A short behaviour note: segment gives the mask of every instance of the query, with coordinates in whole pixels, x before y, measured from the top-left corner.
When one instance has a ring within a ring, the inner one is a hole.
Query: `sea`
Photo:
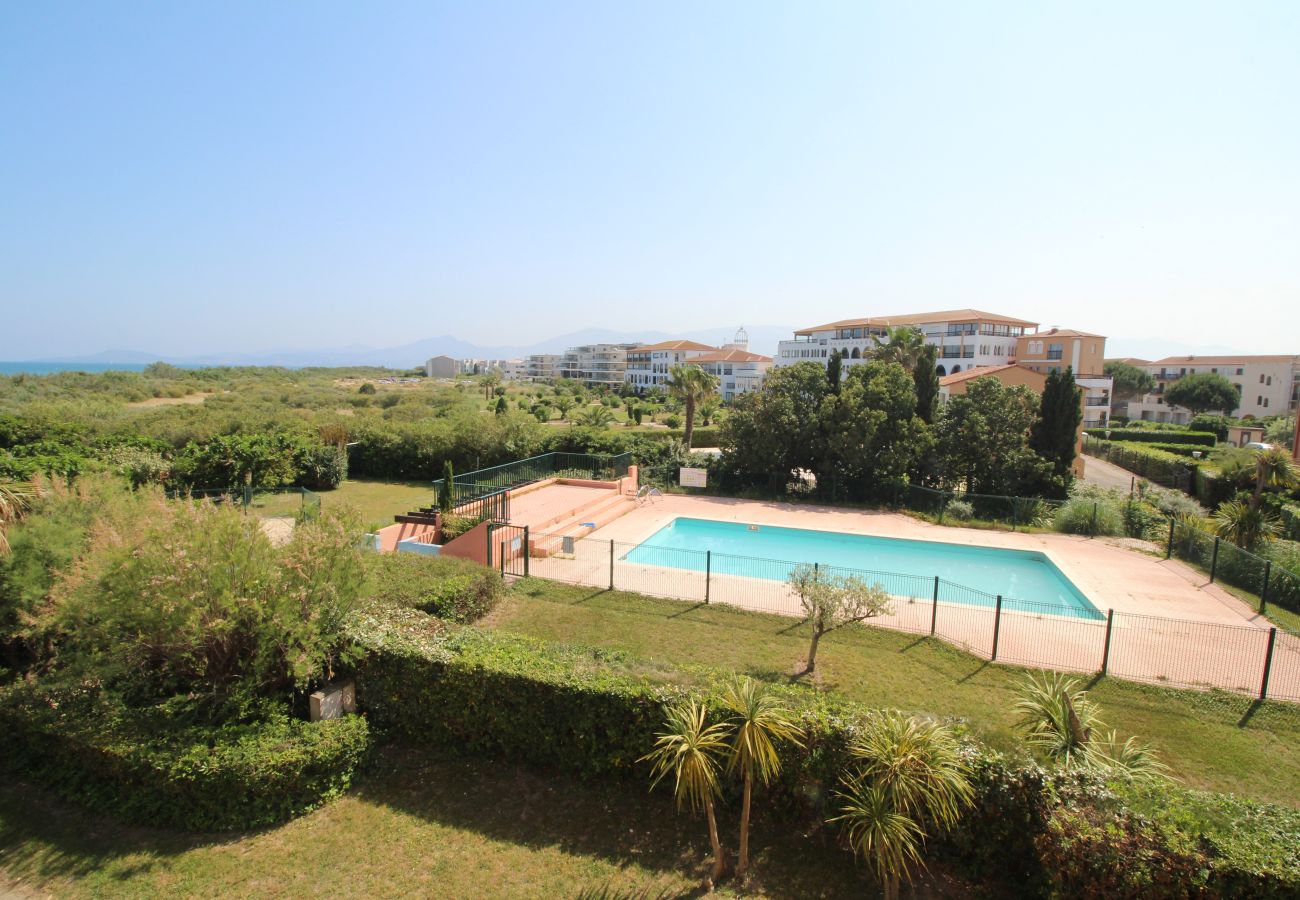
[[[110,371],[142,372],[147,364],[139,363],[103,363],[40,361],[0,361],[0,375],[15,375],[19,374],[48,375],[63,372],[77,372],[98,373]]]

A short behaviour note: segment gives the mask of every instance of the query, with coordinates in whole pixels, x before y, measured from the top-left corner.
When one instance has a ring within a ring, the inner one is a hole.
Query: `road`
[[[1132,485],[1133,473],[1113,464],[1097,458],[1086,455],[1082,457],[1084,464],[1084,479],[1100,486],[1117,489],[1128,492]]]

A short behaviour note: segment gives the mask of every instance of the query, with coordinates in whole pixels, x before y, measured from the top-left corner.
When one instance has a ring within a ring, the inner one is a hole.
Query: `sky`
[[[4,3],[0,28],[0,359],[40,359],[123,348],[175,355],[285,347],[391,346],[446,333],[481,344],[521,344],[588,327],[666,332],[739,323],[802,326],[853,316],[972,307],[1107,335],[1127,353],[1170,345],[1261,353],[1300,352],[1300,2],[834,2],[348,3]]]

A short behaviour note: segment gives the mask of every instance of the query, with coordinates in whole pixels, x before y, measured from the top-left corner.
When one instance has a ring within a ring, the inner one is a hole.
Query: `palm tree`
[[[1236,500],[1223,502],[1216,511],[1213,518],[1215,534],[1243,549],[1249,550],[1261,542],[1277,535],[1278,525],[1275,519],[1267,514],[1260,506]]]
[[[688,450],[691,448],[696,408],[697,404],[717,391],[719,380],[716,376],[695,365],[675,365],[670,371],[670,378],[666,385],[670,396],[681,400],[685,409],[685,424],[684,441]]]
[[[1274,447],[1257,453],[1255,464],[1255,480],[1254,491],[1250,501],[1251,508],[1257,511],[1260,507],[1263,491],[1267,488],[1289,490],[1300,484],[1300,469],[1290,454],[1284,448]]]
[[[561,394],[557,396],[554,404],[560,415],[560,420],[563,421],[567,418],[568,412],[573,408],[574,402],[568,395]]]
[[[872,336],[873,347],[869,352],[872,359],[884,362],[897,362],[910,372],[915,368],[925,346],[925,337],[919,329],[906,326],[900,326],[893,328],[888,328],[886,337]]]
[[[601,429],[606,427],[614,421],[614,414],[606,406],[593,406],[577,416],[578,424],[588,427]]]
[[[492,370],[483,378],[483,385],[485,393],[485,399],[490,400],[496,388],[502,382],[502,376],[498,371]]]
[[[800,745],[802,730],[790,720],[788,711],[768,686],[749,678],[738,678],[725,685],[720,698],[723,706],[734,715],[735,730],[728,760],[728,770],[743,777],[743,797],[740,823],[738,860],[736,871],[737,878],[743,880],[749,867],[749,826],[753,785],[756,778],[767,786],[780,771],[781,761],[776,746],[779,741]]]
[[[21,520],[31,508],[33,503],[39,496],[39,490],[34,484],[8,483],[0,483],[0,556],[7,555],[10,549],[6,534],[8,527]]]
[[[889,898],[897,897],[901,879],[910,879],[913,867],[921,862],[921,849],[928,834],[952,829],[974,798],[970,767],[952,730],[938,723],[921,721],[897,714],[879,714],[869,721],[849,751],[859,762],[858,770],[843,777],[840,814],[830,821],[845,823],[847,840],[854,852],[863,855]]]
[[[1086,690],[1078,689],[1078,680],[1057,671],[1028,676],[1014,708],[1021,714],[1017,724],[1026,732],[1027,741],[1065,769],[1095,771],[1136,779],[1166,777],[1168,769],[1157,758],[1153,749],[1131,737],[1121,743],[1113,730],[1103,733],[1099,707],[1087,698]]]
[[[703,807],[706,814],[714,861],[710,883],[714,884],[721,878],[725,865],[724,855],[717,828],[714,799],[720,794],[719,761],[729,750],[730,727],[722,723],[706,725],[706,707],[693,700],[668,707],[664,731],[658,734],[654,750],[639,760],[652,762],[654,778],[651,789],[671,773],[674,778],[674,790],[678,808],[685,804],[695,811]]]

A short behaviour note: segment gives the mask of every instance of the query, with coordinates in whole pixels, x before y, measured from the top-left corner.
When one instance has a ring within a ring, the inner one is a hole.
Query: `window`
[[[1236,370],[1236,374],[1237,376],[1241,376],[1244,374],[1244,370],[1241,368],[1237,368]]]
[[[1259,383],[1263,384],[1265,380],[1265,376],[1262,372],[1259,377]]]
[[[1063,344],[1054,343],[1049,345],[1047,356],[1047,359],[1052,360],[1061,360],[1063,357]]]
[[[1267,377],[1266,386],[1271,386],[1272,384],[1272,379],[1271,375]]]

